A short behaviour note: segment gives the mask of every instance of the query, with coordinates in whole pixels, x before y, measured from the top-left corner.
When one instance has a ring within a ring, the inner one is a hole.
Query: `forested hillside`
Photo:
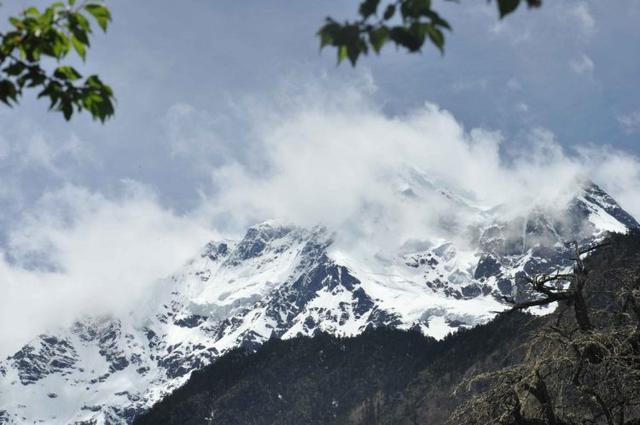
[[[443,424],[455,408],[474,394],[464,390],[463,381],[481,372],[492,371],[517,364],[524,359],[529,341],[569,318],[567,306],[560,306],[556,313],[545,317],[537,317],[517,312],[501,315],[489,324],[458,332],[438,342],[416,332],[385,329],[372,329],[357,337],[342,339],[326,335],[282,341],[272,339],[256,352],[236,350],[210,366],[194,373],[186,385],[159,403],[149,413],[137,419],[136,424],[412,424]],[[617,235],[611,238],[611,245],[592,254],[586,261],[591,271],[591,286],[586,290],[589,307],[614,311],[619,300],[613,296],[617,280],[608,277],[611,270],[636,275],[640,266],[640,234],[633,232],[625,236]]]
[[[271,340],[255,353],[237,350],[225,356],[213,365],[195,373],[186,385],[164,400],[135,424],[203,424],[208,417],[214,423],[227,424],[356,424],[387,423],[399,413],[412,416],[411,408],[440,404],[439,410],[448,410],[454,403],[447,402],[453,385],[458,382],[468,368],[481,362],[501,367],[509,356],[504,355],[505,348],[535,326],[536,319],[524,314],[515,314],[467,331],[462,331],[440,342],[422,335],[418,332],[383,329],[369,330],[359,337],[342,339],[324,334],[312,338],[304,337],[287,340]],[[426,380],[438,385],[438,391],[432,391],[428,399],[417,400],[412,406],[407,406],[407,395],[415,393],[413,388]]]

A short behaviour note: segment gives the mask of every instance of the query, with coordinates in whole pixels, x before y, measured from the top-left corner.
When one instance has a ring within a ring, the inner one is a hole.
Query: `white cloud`
[[[162,207],[148,189],[127,181],[122,195],[110,196],[71,185],[43,196],[39,203],[23,211],[21,220],[12,227],[0,266],[0,322],[14,325],[0,328],[0,352],[6,353],[45,327],[63,325],[86,313],[120,314],[136,307],[158,279],[170,274],[214,235],[211,226],[221,233],[239,233],[255,222],[275,218],[303,225],[325,224],[363,246],[376,248],[402,243],[411,238],[450,236],[452,231],[442,224],[465,220],[465,211],[446,205],[439,194],[425,194],[422,202],[413,202],[398,194],[416,170],[429,177],[436,185],[459,193],[475,204],[488,207],[503,203],[513,214],[524,213],[536,205],[562,206],[573,196],[580,180],[591,176],[635,215],[640,217],[640,162],[612,149],[588,148],[568,156],[548,130],[534,129],[521,145],[506,144],[501,133],[484,129],[467,129],[450,113],[431,103],[408,113],[391,116],[383,113],[372,92],[376,89],[365,80],[361,84],[300,86],[265,101],[238,101],[237,108],[246,114],[246,131],[252,135],[247,154],[229,163],[211,168],[215,190],[207,191],[199,207],[184,216]],[[174,138],[191,140],[194,133],[175,131]],[[188,106],[173,112],[194,114]],[[205,129],[218,130],[214,125],[206,124]]]
[[[454,92],[473,91],[484,91],[487,89],[489,82],[487,78],[474,78],[476,79],[459,80],[453,83],[451,87]]]
[[[518,91],[522,89],[522,86],[519,80],[515,77],[511,77],[507,82],[507,88],[514,91]]]
[[[13,171],[42,170],[55,176],[64,174],[66,166],[70,163],[78,165],[96,164],[97,160],[89,144],[82,140],[71,131],[65,139],[54,140],[42,127],[30,120],[24,119],[3,128],[4,133],[0,138],[0,160]]]
[[[568,5],[567,12],[568,17],[571,18],[581,32],[585,35],[589,36],[595,31],[596,27],[596,21],[592,14],[590,9],[587,3],[583,2],[578,2],[572,5]]]
[[[634,111],[627,114],[622,115],[618,117],[618,122],[622,127],[624,131],[630,134],[635,133],[640,131],[640,111]]]
[[[590,146],[580,148],[579,152],[582,162],[589,171],[592,180],[601,184],[616,200],[620,205],[637,218],[640,218],[640,159],[636,156],[610,148]]]
[[[207,158],[212,155],[222,156],[226,155],[226,146],[222,143],[215,130],[217,122],[208,112],[197,109],[186,103],[176,103],[170,107],[164,117],[163,124],[170,142],[170,155],[175,156],[186,157],[192,159],[202,159]]]
[[[352,229],[354,225],[374,228],[378,234],[387,232],[401,238],[406,235],[438,231],[439,219],[452,213],[435,201],[409,207],[397,194],[397,189],[406,177],[406,170],[414,168],[422,171],[435,181],[467,195],[477,203],[488,206],[502,204],[525,210],[535,205],[562,205],[574,195],[578,181],[591,176],[591,163],[587,164],[581,157],[565,153],[549,131],[538,129],[531,132],[528,143],[501,153],[502,137],[499,133],[478,129],[466,130],[450,113],[430,104],[405,115],[389,116],[383,114],[367,95],[351,96],[351,101],[345,102],[338,91],[319,100],[313,96],[300,96],[293,108],[275,113],[270,108],[264,117],[254,116],[261,142],[253,148],[265,165],[266,173],[236,162],[214,171],[214,181],[220,190],[207,213],[229,224],[234,222],[239,229],[260,219],[279,218],[303,224],[323,223],[332,227]],[[372,222],[380,224],[386,220],[386,224],[375,227]]]
[[[507,40],[510,45],[515,46],[528,43],[534,39],[533,35],[534,31],[531,24],[521,25],[517,26],[504,20],[500,20],[492,23],[489,28],[489,33],[493,36]]]
[[[590,57],[587,54],[583,54],[578,57],[570,60],[569,63],[570,68],[577,74],[584,74],[591,75],[593,72],[595,67],[594,63]]]
[[[583,45],[592,39],[597,30],[597,22],[588,4],[583,1],[576,1],[568,2],[561,2],[549,3],[538,9],[525,11],[522,7],[506,19],[497,19],[492,8],[486,8],[490,13],[486,15],[477,14],[477,18],[483,18],[484,24],[488,26],[489,35],[496,39],[500,39],[515,47],[519,47],[524,44],[529,45],[544,45],[548,50],[563,46],[556,39],[561,36],[564,43],[568,40]],[[531,55],[531,50],[526,50],[527,57]]]
[[[522,112],[525,113],[529,111],[529,106],[527,103],[523,102],[519,102],[516,106],[517,109]]]
[[[83,314],[120,314],[139,308],[142,297],[153,289],[154,282],[174,271],[200,248],[213,235],[191,217],[178,216],[160,206],[149,191],[131,182],[125,182],[125,194],[113,199],[71,185],[45,196],[14,228],[5,253],[0,250],[0,323],[12,325],[0,326],[0,355],[7,354],[36,334],[50,328],[67,325]]]

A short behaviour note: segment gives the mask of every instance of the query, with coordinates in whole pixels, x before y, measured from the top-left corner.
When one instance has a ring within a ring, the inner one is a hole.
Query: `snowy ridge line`
[[[404,329],[415,328],[435,338],[491,320],[493,313],[507,307],[501,301],[504,294],[519,300],[532,296],[522,277],[570,266],[572,252],[564,243],[579,234],[583,243],[593,243],[611,232],[625,232],[639,224],[598,187],[590,184],[570,203],[561,221],[539,208],[528,216],[513,220],[501,220],[498,209],[482,210],[468,204],[464,211],[470,215],[468,234],[478,235],[465,247],[440,238],[427,239],[395,251],[367,257],[335,245],[335,236],[324,227],[302,228],[269,221],[252,227],[241,240],[210,242],[185,267],[157,284],[144,309],[122,317],[82,318],[71,327],[43,334],[0,363],[0,425],[40,422],[50,424],[127,424],[165,395],[182,385],[193,371],[207,365],[235,347],[255,349],[266,340],[327,332],[342,336],[355,336],[371,326],[389,326]],[[444,191],[441,202],[464,203],[464,198]],[[418,194],[422,189],[409,185],[406,189]]]

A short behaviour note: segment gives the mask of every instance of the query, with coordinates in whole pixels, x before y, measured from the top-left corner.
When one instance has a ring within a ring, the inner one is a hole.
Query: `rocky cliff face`
[[[440,238],[408,242],[397,250],[369,257],[353,254],[335,242],[337,235],[322,227],[307,228],[271,223],[259,224],[249,229],[240,241],[212,241],[180,271],[158,283],[144,305],[125,317],[82,318],[71,327],[42,335],[0,363],[0,424],[42,422],[53,424],[128,424],[141,412],[186,381],[192,371],[203,367],[237,346],[256,348],[270,338],[289,338],[299,335],[313,335],[321,330],[339,336],[358,335],[369,327],[386,326],[416,330],[439,339],[460,328],[487,322],[495,312],[504,308],[502,297],[529,298],[528,286],[520,277],[570,266],[571,249],[565,243],[578,237],[584,243],[594,242],[608,232],[625,232],[639,224],[596,185],[587,185],[559,216],[538,208],[525,217],[505,218],[499,209],[482,210],[443,190],[442,202],[455,203],[472,219],[459,231],[465,233],[466,244]],[[404,195],[417,196],[410,188]]]

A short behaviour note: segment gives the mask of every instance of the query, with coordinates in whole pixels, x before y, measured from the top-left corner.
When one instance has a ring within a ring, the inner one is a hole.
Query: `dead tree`
[[[551,274],[543,274],[533,278],[526,277],[527,281],[531,284],[532,289],[541,296],[535,299],[517,303],[512,298],[506,297],[502,297],[508,302],[514,305],[506,313],[521,310],[536,306],[545,306],[555,302],[566,302],[573,305],[576,321],[581,331],[588,331],[592,330],[593,326],[590,319],[584,292],[588,277],[588,270],[584,262],[582,257],[586,254],[595,250],[610,245],[607,243],[600,244],[586,248],[580,248],[577,242],[572,243],[575,248],[573,261],[575,261],[572,273],[562,273],[558,272]],[[568,283],[568,287],[565,287],[564,283]]]
[[[538,276],[529,280],[539,298],[513,304],[509,312],[556,303],[567,305],[574,314],[575,322],[562,319],[562,314],[556,314],[556,321],[551,320],[522,347],[526,353],[522,362],[500,370],[487,372],[470,377],[457,389],[471,392],[469,399],[459,407],[449,419],[449,425],[491,424],[512,425],[640,425],[640,269],[606,276],[600,270],[599,281],[591,276],[583,255],[609,244],[602,244],[582,249],[575,242],[575,264],[571,273],[556,273]],[[616,304],[598,312],[590,308],[586,296],[587,285],[603,284],[604,280],[615,283]]]

